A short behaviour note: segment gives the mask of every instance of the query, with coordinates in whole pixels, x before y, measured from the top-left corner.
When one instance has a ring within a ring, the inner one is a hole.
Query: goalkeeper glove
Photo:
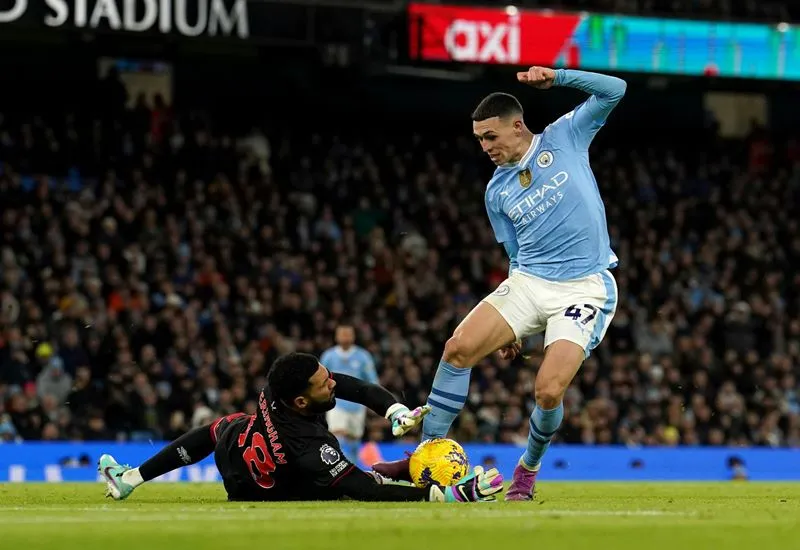
[[[453,486],[444,487],[437,485],[431,486],[429,500],[433,502],[489,502],[497,500],[495,495],[503,489],[503,477],[495,467],[486,472],[481,466],[476,466],[471,473],[461,479]]]
[[[392,432],[395,437],[402,436],[421,423],[423,418],[431,411],[431,405],[426,405],[410,410],[406,406],[399,403],[396,403],[387,410],[385,417],[392,423]]]

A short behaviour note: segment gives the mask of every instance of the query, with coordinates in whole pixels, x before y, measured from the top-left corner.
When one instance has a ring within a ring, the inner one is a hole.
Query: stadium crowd
[[[374,135],[364,142],[320,134],[269,138],[257,129],[239,137],[218,131],[202,116],[179,115],[161,102],[151,108],[141,101],[130,111],[109,103],[98,116],[0,117],[0,200],[3,206],[0,251],[0,441],[29,440],[171,439],[222,414],[256,410],[255,397],[275,356],[293,349],[319,354],[331,345],[334,328],[344,322],[355,325],[361,345],[374,354],[381,382],[412,406],[424,403],[445,340],[476,302],[505,278],[508,266],[502,247],[494,242],[482,201],[489,164],[468,136],[439,139]],[[789,206],[800,201],[800,142],[779,145],[756,132],[748,142],[728,143],[709,136],[703,148],[595,148],[592,161],[606,203],[612,243],[621,260],[616,275],[622,300],[605,342],[587,361],[566,398],[566,418],[560,441],[638,445],[800,445],[800,274],[800,227]],[[535,371],[542,358],[541,337],[526,341],[526,357],[510,363],[493,356],[474,369],[469,401],[456,425],[455,436],[462,441],[526,442]],[[385,420],[372,416],[366,437],[378,441],[390,438]]]

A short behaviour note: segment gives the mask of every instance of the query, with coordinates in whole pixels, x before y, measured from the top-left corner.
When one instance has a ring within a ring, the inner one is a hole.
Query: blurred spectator
[[[41,370],[36,380],[37,396],[42,399],[48,396],[54,398],[56,402],[60,405],[65,403],[68,396],[72,390],[72,378],[64,371],[62,361],[57,357],[52,357]]]

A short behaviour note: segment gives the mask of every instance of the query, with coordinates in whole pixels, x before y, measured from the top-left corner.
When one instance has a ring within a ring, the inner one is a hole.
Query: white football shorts
[[[602,340],[615,314],[618,300],[617,286],[614,277],[608,270],[579,279],[559,282],[546,280],[515,270],[494,292],[482,300],[493,306],[509,324],[518,340],[545,331],[544,348],[558,340],[566,340],[576,343],[584,349],[586,358]]]
[[[359,411],[346,411],[337,406],[326,413],[326,419],[328,426],[328,430],[334,434],[343,433],[354,439],[361,439],[365,433],[366,415],[366,408],[362,407]]]

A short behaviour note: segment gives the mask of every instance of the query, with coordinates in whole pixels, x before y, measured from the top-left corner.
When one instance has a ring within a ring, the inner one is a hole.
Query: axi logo
[[[469,62],[517,63],[520,59],[520,32],[519,19],[516,15],[508,18],[507,22],[493,23],[479,20],[455,19],[447,28],[444,38],[445,47],[453,60]]]

